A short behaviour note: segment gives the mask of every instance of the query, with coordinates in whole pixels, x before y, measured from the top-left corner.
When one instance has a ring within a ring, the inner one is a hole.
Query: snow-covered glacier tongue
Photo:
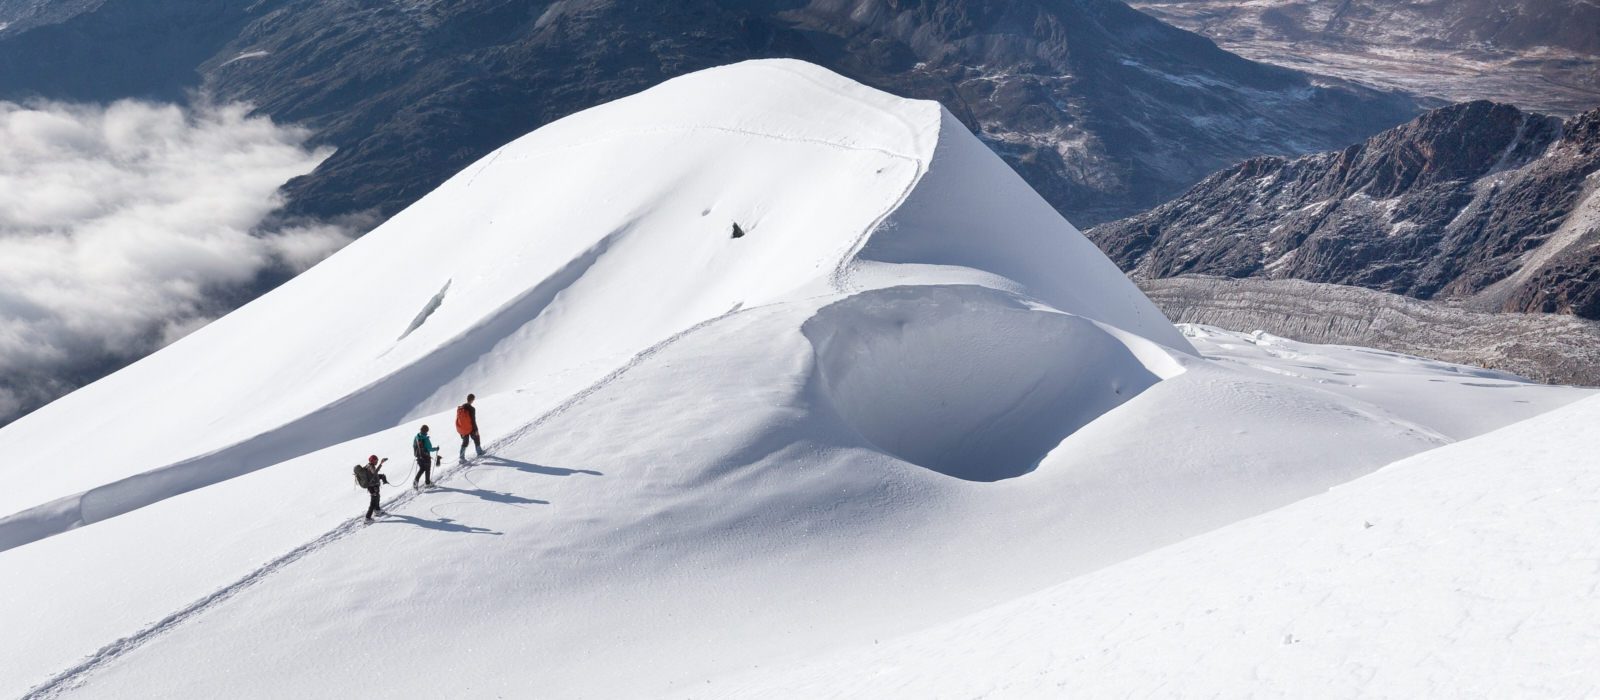
[[[1522,388],[1452,395],[1447,407],[1420,398],[1454,366],[1404,366],[1405,391],[1363,392],[1372,370],[1349,371],[1339,392],[1307,379],[1286,345],[1238,356],[1250,373],[1204,358],[1104,256],[936,103],[897,99],[800,61],[758,61],[702,71],[556,122],[503,147],[314,269],[179,342],[0,430],[8,488],[0,494],[0,578],[6,584],[0,696],[328,697],[353,695],[615,697],[676,696],[769,663],[855,649],[950,620],[1291,502],[1451,440],[1427,422],[1451,411],[1542,411],[1578,397]],[[350,486],[350,465],[370,454],[393,457],[394,480],[422,423],[454,458],[453,407],[474,392],[488,456],[444,467],[434,490],[390,492],[384,518],[363,527],[364,496]]]

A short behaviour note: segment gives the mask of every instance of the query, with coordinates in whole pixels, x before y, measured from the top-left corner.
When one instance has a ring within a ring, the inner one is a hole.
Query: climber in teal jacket
[[[429,430],[428,425],[422,425],[413,442],[413,450],[418,466],[418,471],[413,480],[413,488],[419,488],[418,480],[426,480],[426,486],[432,486],[431,475],[431,467],[435,461],[433,453],[437,453],[439,449],[432,444],[428,434]]]

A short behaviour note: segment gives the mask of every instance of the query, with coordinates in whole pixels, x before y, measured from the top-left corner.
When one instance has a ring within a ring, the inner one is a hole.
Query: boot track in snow
[[[59,697],[81,686],[94,672],[189,620],[224,603],[305,557],[359,531],[369,524],[361,517],[354,517],[314,540],[298,547],[252,571],[233,583],[209,594],[137,632],[112,642],[81,661],[28,691],[19,700],[46,700]],[[562,414],[613,382],[650,357],[687,336],[741,312],[732,310],[722,315],[696,324],[640,352],[620,367],[533,420],[492,443],[484,456],[492,456],[501,448],[514,444],[551,419]],[[428,491],[406,489],[382,504],[383,515],[388,515],[394,509],[408,504]],[[441,473],[435,480],[436,486],[475,466],[480,457],[472,457]]]

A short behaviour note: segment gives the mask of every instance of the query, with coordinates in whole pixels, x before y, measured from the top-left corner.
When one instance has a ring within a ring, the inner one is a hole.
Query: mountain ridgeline
[[[1411,100],[1361,89],[1317,85],[1302,73],[1241,59],[1200,36],[1159,23],[1115,0],[1055,0],[880,2],[872,0],[818,0],[806,7],[777,15],[813,40],[826,64],[871,85],[898,94],[941,101],[1004,158],[1072,222],[1087,225],[1141,211],[1173,197],[1208,174],[1207,164],[1228,165],[1251,155],[1303,153],[1321,149],[1313,144],[1344,144],[1405,120],[1413,110]]]
[[[1526,112],[1509,105],[1481,101],[1444,107],[1346,149],[1296,158],[1266,157],[1249,159],[1208,178],[1181,197],[1149,212],[1094,228],[1088,235],[1135,278],[1156,279],[1192,274],[1240,278],[1293,279],[1358,286],[1422,299],[1452,300],[1486,311],[1568,313],[1592,319],[1600,318],[1600,144],[1600,109],[1565,120]]]
[[[757,58],[792,57],[816,63],[901,96],[939,100],[1071,220],[1086,225],[1134,214],[1177,195],[1209,173],[1256,154],[1295,155],[1338,147],[1399,123],[1417,112],[1409,98],[1355,87],[1319,84],[1298,72],[1240,59],[1197,35],[1167,26],[1114,0],[684,0],[644,3],[613,0],[470,0],[400,3],[372,0],[261,0],[252,3],[199,0],[0,0],[0,99],[43,97],[101,102],[130,96],[174,100],[193,93],[218,101],[246,100],[277,121],[303,123],[339,150],[314,173],[288,183],[289,215],[333,217],[366,211],[389,217],[492,149],[551,121],[703,68]]]

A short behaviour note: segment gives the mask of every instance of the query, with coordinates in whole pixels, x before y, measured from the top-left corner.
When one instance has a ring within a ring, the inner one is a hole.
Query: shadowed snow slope
[[[951,476],[978,481],[993,481],[1029,472],[1061,439],[1160,380],[1112,335],[1083,317],[1027,307],[1002,292],[979,287],[895,287],[855,295],[821,309],[802,329],[814,346],[823,386],[835,409],[859,434],[891,455]]]
[[[7,455],[0,588],[0,697],[622,697],[700,693],[709,681],[924,630],[1309,496],[1519,414],[1563,405],[1587,394],[1569,390],[1450,393],[1451,410],[1427,408],[1434,377],[1462,377],[1456,366],[1370,360],[1349,381],[1401,374],[1415,391],[1325,391],[1276,354],[1251,360],[1275,374],[1202,358],[1116,268],[935,104],[894,99],[804,63],[771,60],[704,71],[558,122],[509,144],[310,272],[170,347],[1,430]],[[418,424],[445,426],[466,392],[475,391],[489,456],[446,468],[434,489],[388,496],[388,516],[364,527],[348,466],[368,454],[395,455],[395,482]],[[1358,350],[1300,348],[1345,362]],[[1451,418],[1470,410],[1504,417],[1475,423]]]

